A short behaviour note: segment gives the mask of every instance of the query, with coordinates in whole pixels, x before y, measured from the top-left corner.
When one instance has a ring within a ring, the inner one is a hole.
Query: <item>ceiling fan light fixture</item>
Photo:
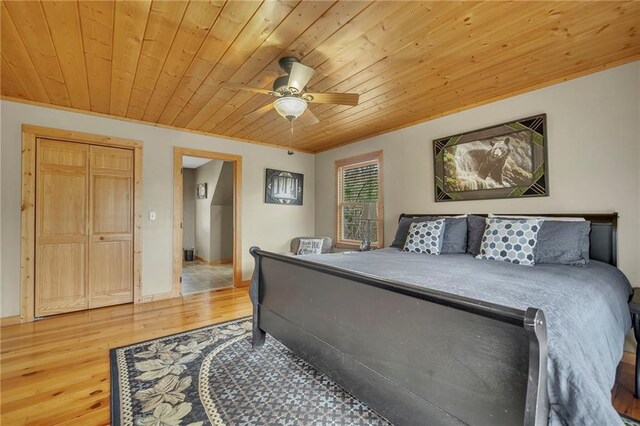
[[[277,113],[288,120],[292,120],[297,118],[304,113],[307,107],[307,102],[301,98],[290,96],[287,96],[276,99],[273,103],[273,106]]]

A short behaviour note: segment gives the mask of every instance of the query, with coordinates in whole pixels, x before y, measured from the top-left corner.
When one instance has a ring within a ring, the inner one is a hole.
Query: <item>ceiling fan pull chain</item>
[[[293,119],[290,119],[290,137],[289,146],[288,155],[293,155],[294,153],[292,149],[293,131]]]

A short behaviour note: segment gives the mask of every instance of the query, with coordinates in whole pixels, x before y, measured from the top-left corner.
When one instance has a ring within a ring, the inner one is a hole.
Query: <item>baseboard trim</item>
[[[242,280],[242,281],[233,287],[238,288],[245,288],[250,286],[251,280]]]
[[[142,303],[154,302],[156,301],[165,300],[181,296],[178,294],[174,294],[171,290],[170,292],[160,293],[153,294],[144,296],[142,298]]]
[[[203,264],[210,265],[214,265],[231,264],[233,263],[233,259],[225,259],[213,260],[209,261],[196,255],[195,260]]]
[[[636,359],[636,355],[634,352],[630,352],[624,351],[623,354],[621,362],[627,364],[634,366],[635,366]]]
[[[0,318],[0,327],[4,327],[9,326],[20,324],[20,318],[19,314],[14,316],[9,316]]]

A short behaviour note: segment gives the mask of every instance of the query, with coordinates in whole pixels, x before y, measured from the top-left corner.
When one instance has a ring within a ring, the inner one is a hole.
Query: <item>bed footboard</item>
[[[253,304],[253,346],[258,349],[264,342],[265,333],[269,333],[346,390],[396,425],[546,425],[549,411],[546,384],[547,347],[545,318],[541,310],[529,308],[527,312],[357,273],[346,270],[264,251],[254,247],[250,251],[256,262],[250,293]]]

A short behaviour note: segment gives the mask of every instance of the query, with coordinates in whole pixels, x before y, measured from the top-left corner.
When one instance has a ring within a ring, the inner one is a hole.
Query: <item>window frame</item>
[[[339,248],[360,248],[361,241],[342,239],[342,211],[345,204],[342,200],[343,196],[341,189],[341,175],[344,169],[359,167],[376,163],[378,164],[378,199],[376,203],[378,220],[377,221],[377,242],[371,244],[373,248],[384,248],[384,202],[383,179],[383,150],[372,152],[337,160],[335,162],[336,207],[335,236],[335,246]],[[348,202],[347,205],[358,205],[362,203]]]

